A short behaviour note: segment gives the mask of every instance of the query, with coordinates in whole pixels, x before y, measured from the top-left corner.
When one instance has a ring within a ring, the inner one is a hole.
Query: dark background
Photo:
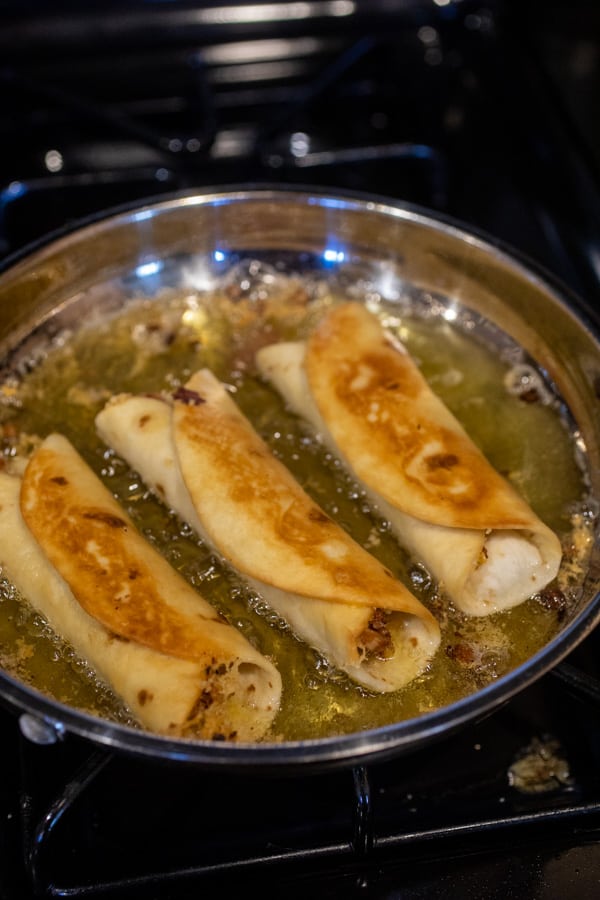
[[[581,0],[524,0],[477,2],[462,0],[439,5],[430,0],[357,0],[351,16],[331,16],[328,3],[305,4],[312,16],[286,17],[280,10],[298,8],[294,3],[275,4],[275,19],[227,16],[227,12],[256,8],[249,3],[109,2],[101,3],[5,3],[0,6],[0,251],[6,255],[49,232],[110,207],[175,190],[252,182],[304,184],[382,194],[456,217],[518,247],[564,277],[593,304],[597,303],[600,163],[600,4]],[[269,52],[246,70],[236,45],[256,46],[272,38],[291,42],[279,55]],[[293,134],[307,134],[313,155],[299,160],[290,152]],[[364,161],[356,151],[383,146],[383,156]]]

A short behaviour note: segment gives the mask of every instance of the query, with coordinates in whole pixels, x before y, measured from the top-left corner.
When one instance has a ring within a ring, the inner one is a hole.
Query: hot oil
[[[59,636],[52,632],[45,620],[30,607],[6,579],[0,579],[0,666],[21,681],[48,694],[60,702],[93,713],[105,716],[121,723],[135,726],[135,722],[107,685],[98,680],[94,672]]]
[[[224,291],[205,294],[166,292],[157,300],[135,302],[118,314],[75,333],[55,347],[15,386],[6,389],[3,411],[5,456],[17,453],[25,435],[42,436],[57,430],[68,437],[122,503],[147,538],[157,546],[170,562],[263,652],[272,655],[281,671],[284,687],[282,707],[273,730],[273,739],[309,739],[363,730],[411,717],[454,701],[491,682],[526,660],[555,634],[566,611],[565,605],[543,604],[534,599],[509,612],[482,619],[470,619],[451,609],[424,568],[407,556],[349,476],[302,423],[287,411],[278,396],[255,375],[254,352],[266,342],[304,337],[332,298],[320,289],[308,294],[296,283],[282,282],[279,295],[272,293],[268,301]],[[442,625],[442,643],[429,671],[402,690],[389,695],[373,695],[350,682],[303,643],[174,515],[150,495],[135,473],[96,438],[93,418],[113,393],[172,391],[205,365],[232,388],[235,400],[273,450],[316,501],[432,609]],[[575,455],[573,439],[556,405],[525,401],[507,391],[505,382],[510,366],[475,338],[438,317],[424,319],[381,308],[437,393],[442,397],[493,464],[515,484],[538,513],[571,547],[574,509],[583,509],[586,485]],[[0,603],[0,638],[5,649],[3,665],[23,680],[67,703],[127,722],[127,713],[86,668],[7,587]],[[562,582],[567,606],[577,600],[577,565]],[[583,554],[587,541],[577,544]]]

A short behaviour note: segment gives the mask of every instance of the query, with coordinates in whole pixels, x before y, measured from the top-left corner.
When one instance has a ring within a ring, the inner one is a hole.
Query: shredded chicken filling
[[[388,626],[391,613],[382,609],[375,609],[367,627],[358,637],[357,644],[360,653],[367,660],[374,658],[384,660],[393,656],[394,648],[393,641]]]

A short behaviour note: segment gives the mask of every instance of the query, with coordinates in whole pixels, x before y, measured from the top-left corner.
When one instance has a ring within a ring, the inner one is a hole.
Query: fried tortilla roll
[[[137,531],[116,501],[67,440],[59,435],[50,435],[30,459],[22,479],[0,472],[0,562],[6,575],[50,625],[118,694],[144,727],[170,736],[235,741],[258,741],[269,728],[280,705],[281,681],[278,670],[208,604]]]
[[[291,627],[297,636],[312,646],[357,682],[377,692],[397,690],[425,670],[440,641],[439,628],[433,616],[392,574],[323,513],[267,447],[219,381],[207,370],[200,371],[171,400],[119,394],[95,419],[100,436],[141,475],[146,484],[236,570]]]
[[[404,348],[383,329],[377,317],[359,303],[345,303],[331,309],[306,342],[275,343],[258,351],[257,364],[262,375],[283,395],[291,410],[311,423],[327,446],[340,458],[393,528],[400,542],[424,563],[458,608],[469,615],[481,616],[515,606],[543,588],[556,576],[561,561],[561,546],[557,537],[536,515],[510,484],[496,472],[448,409],[433,392]]]

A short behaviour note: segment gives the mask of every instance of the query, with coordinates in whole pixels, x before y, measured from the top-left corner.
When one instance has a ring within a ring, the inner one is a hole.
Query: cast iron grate
[[[573,128],[557,108],[551,87],[527,49],[515,42],[502,3],[433,3],[372,1],[368,4],[312,3],[309,15],[291,15],[296,5],[271,4],[274,19],[232,24],[230,4],[220,25],[218,3],[205,4],[202,13],[185,3],[182,10],[144,9],[142,16],[118,10],[94,33],[95,8],[53,16],[7,22],[0,34],[0,84],[5,88],[0,118],[3,161],[0,171],[0,255],[8,255],[39,239],[120,205],[131,205],[175,191],[247,184],[284,184],[374,194],[417,205],[456,218],[505,240],[554,271],[583,295],[598,293],[598,275],[594,242],[599,186],[573,147]],[[233,4],[238,13],[253,5]]]
[[[10,56],[0,72],[6,95],[0,123],[5,158],[0,174],[0,239],[5,254],[102,210],[180,189],[244,183],[304,184],[385,195],[448,212],[454,195],[466,203],[472,162],[477,156],[494,170],[503,150],[495,143],[494,158],[481,154],[477,145],[492,124],[476,69],[489,37],[480,20],[468,17],[475,4],[465,3],[419,10],[420,4],[405,4],[399,13],[375,2],[372,15],[350,15],[331,20],[305,18],[301,23],[262,22],[241,34],[223,29],[186,36],[186,31],[166,28],[162,41],[150,47],[140,39],[124,53],[86,46],[82,19],[82,44],[52,56],[40,52]]]
[[[130,759],[72,738],[53,746],[36,746],[20,736],[16,753],[21,776],[15,795],[12,856],[23,859],[20,880],[33,897],[148,898],[163,896],[185,899],[190,891],[267,880],[273,891],[285,884],[288,896],[299,896],[307,879],[328,878],[333,891],[336,876],[368,884],[390,870],[472,858],[503,857],[509,848],[565,846],[577,836],[578,844],[597,839],[600,826],[600,754],[597,719],[600,685],[594,677],[567,665],[529,689],[487,720],[414,754],[388,762],[324,772],[252,775],[225,771],[201,771],[186,766]],[[527,770],[518,767],[526,759]]]

